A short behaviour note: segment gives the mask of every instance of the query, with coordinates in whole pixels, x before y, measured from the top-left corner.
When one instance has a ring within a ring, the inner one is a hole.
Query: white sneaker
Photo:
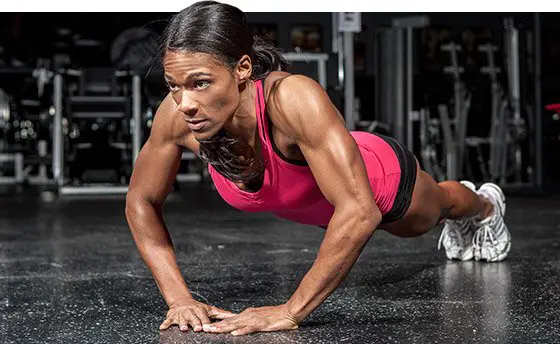
[[[500,187],[492,183],[485,183],[478,189],[478,194],[488,199],[493,204],[494,208],[493,213],[485,219],[474,222],[477,229],[473,238],[474,256],[476,260],[484,260],[490,262],[497,262],[505,259],[511,247],[511,235],[504,221],[504,217],[506,208],[505,197]]]
[[[458,220],[446,220],[444,227],[438,242],[438,249],[441,249],[442,244],[445,249],[446,255],[449,260],[457,259],[464,261],[471,260],[473,257],[473,236],[475,229],[474,221],[470,218],[466,219]],[[476,192],[476,187],[472,182],[468,181],[459,182],[473,191]]]

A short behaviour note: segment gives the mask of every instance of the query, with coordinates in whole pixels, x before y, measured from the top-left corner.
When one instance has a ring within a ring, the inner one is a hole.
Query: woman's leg
[[[429,175],[420,169],[417,161],[417,173],[416,182],[413,191],[411,203],[405,215],[401,219],[385,225],[381,228],[395,235],[403,237],[412,237],[421,235],[427,232],[432,228],[446,219],[460,219],[476,217],[484,218],[492,212],[492,203],[479,195],[467,187],[456,181],[446,181],[438,183]]]
[[[446,194],[445,196],[448,207],[447,216],[442,216],[454,220],[477,217],[485,218],[491,214],[493,206],[491,202],[485,198],[480,196],[468,187],[456,181],[444,181],[437,184]],[[428,183],[432,181],[424,181]]]
[[[496,184],[488,183],[481,186],[478,191],[474,193],[474,186],[470,187],[455,181],[436,182],[425,172],[420,169],[416,160],[417,168],[417,175],[410,205],[404,216],[396,221],[382,226],[382,228],[397,236],[410,237],[422,235],[438,224],[445,220],[445,225],[440,240],[446,250],[446,254],[449,259],[469,260],[474,258],[478,260],[499,261],[504,260],[510,249],[511,236],[503,218],[505,211],[505,198],[500,188]]]

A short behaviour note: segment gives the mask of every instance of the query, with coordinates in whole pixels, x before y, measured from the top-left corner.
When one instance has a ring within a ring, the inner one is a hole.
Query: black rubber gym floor
[[[507,221],[513,237],[512,251],[506,261],[499,263],[447,262],[442,251],[436,251],[440,228],[421,238],[403,239],[381,232],[375,234],[343,285],[295,331],[259,334],[242,337],[201,333],[181,333],[176,326],[162,333],[158,329],[167,309],[151,276],[136,250],[124,217],[124,197],[110,197],[58,199],[41,198],[30,192],[0,195],[0,343],[364,343],[560,343],[560,198],[509,197]],[[323,229],[293,224],[266,214],[247,214],[231,209],[213,191],[191,186],[170,196],[165,208],[165,217],[176,247],[179,263],[191,289],[199,300],[236,312],[249,307],[278,304],[287,300],[313,261],[323,234]]]

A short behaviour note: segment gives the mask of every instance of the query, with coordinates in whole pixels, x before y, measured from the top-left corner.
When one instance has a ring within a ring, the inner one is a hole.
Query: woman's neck
[[[251,146],[254,146],[255,134],[257,126],[257,121],[255,103],[255,96],[256,88],[253,81],[249,80],[240,92],[240,105],[230,120],[224,125],[224,129],[233,136],[245,139]]]

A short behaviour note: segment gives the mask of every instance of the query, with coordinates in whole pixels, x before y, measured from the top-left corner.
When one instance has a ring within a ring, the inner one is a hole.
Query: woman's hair
[[[239,9],[230,5],[213,1],[202,1],[191,5],[172,17],[163,34],[163,51],[172,51],[201,52],[211,54],[223,62],[232,69],[244,54],[251,57],[253,67],[252,78],[256,80],[266,77],[270,72],[278,70],[286,70],[287,62],[278,48],[266,40],[259,37],[254,37],[247,23],[245,14]]]
[[[163,34],[163,51],[196,52],[208,53],[225,63],[230,69],[234,68],[243,55],[250,55],[253,68],[251,78],[255,80],[263,79],[271,72],[286,69],[287,63],[280,50],[267,40],[254,36],[248,26],[245,14],[239,9],[230,5],[213,1],[201,1],[190,6],[173,16]],[[245,140],[234,137],[222,129],[218,134],[207,140],[200,141],[200,158],[211,165],[221,174],[232,181],[246,183],[253,181],[264,172],[264,163],[255,157],[252,149]]]
[[[220,130],[218,133],[208,140],[199,141],[200,145],[199,154],[201,159],[206,162],[210,163],[215,170],[228,179],[237,182],[248,183],[256,181],[259,176],[264,172],[264,165],[262,160],[255,158],[252,147],[242,138],[233,137],[231,134],[224,130]]]

